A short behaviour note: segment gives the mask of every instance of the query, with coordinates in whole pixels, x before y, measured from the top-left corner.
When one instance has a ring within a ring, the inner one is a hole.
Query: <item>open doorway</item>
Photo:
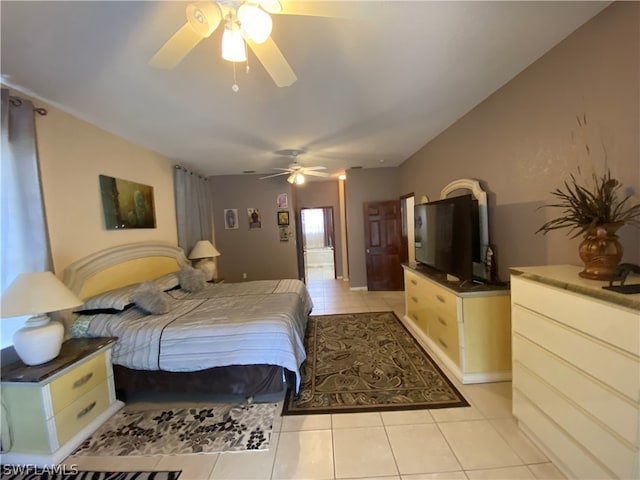
[[[303,254],[304,258],[305,281],[308,283],[315,280],[336,279],[335,256],[334,220],[333,207],[320,207],[316,208],[301,208],[301,222]]]

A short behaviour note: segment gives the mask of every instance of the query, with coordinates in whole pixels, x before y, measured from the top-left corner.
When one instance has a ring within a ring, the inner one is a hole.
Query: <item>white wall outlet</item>
[[[247,273],[242,273],[242,277],[243,279],[247,279]]]

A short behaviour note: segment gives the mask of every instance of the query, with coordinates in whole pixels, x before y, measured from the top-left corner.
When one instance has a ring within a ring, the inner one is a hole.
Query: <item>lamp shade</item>
[[[199,240],[196,244],[187,258],[192,259],[196,259],[216,257],[221,255],[219,251],[214,247],[210,241],[206,240]]]
[[[75,295],[51,272],[31,272],[20,274],[2,295],[0,317],[11,317],[47,313],[72,308],[84,303]]]
[[[57,357],[60,351],[65,329],[60,322],[51,322],[46,314],[75,307],[84,303],[50,272],[32,272],[20,274],[3,294],[0,303],[1,308],[0,317],[12,317],[26,315],[33,315],[26,323],[24,327],[14,332],[13,341],[15,351],[23,362],[28,365],[39,365],[47,362]]]

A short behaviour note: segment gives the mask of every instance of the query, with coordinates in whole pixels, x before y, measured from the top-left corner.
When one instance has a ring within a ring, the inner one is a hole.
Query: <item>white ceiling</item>
[[[277,88],[257,59],[249,53],[250,73],[245,73],[245,64],[235,64],[239,93],[232,92],[233,64],[220,59],[220,29],[203,41],[173,70],[154,70],[146,64],[158,48],[185,22],[185,2],[149,1],[30,2],[1,0],[1,70],[3,83],[46,101],[100,127],[160,153],[196,171],[207,175],[238,174],[249,169],[263,174],[291,164],[291,159],[274,153],[283,149],[304,149],[306,153],[297,158],[302,165],[325,165],[332,174],[354,166],[371,167],[399,165],[417,150],[605,7],[609,2],[506,2],[362,1],[349,5],[359,12],[353,19],[282,15],[273,15],[273,38],[295,72],[299,80],[287,88]]]

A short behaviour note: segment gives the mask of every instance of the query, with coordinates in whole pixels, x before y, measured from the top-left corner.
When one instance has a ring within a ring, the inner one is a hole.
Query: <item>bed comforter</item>
[[[303,342],[308,316],[313,304],[304,284],[298,280],[244,282],[236,284],[209,284],[202,292],[190,293],[179,289],[168,292],[170,307],[168,314],[149,315],[134,307],[114,315],[97,315],[90,322],[87,332],[90,336],[116,336],[118,340],[113,351],[113,363],[137,370],[194,371],[232,365],[270,364],[281,366],[295,373],[297,391],[300,384],[300,366],[306,358]]]

